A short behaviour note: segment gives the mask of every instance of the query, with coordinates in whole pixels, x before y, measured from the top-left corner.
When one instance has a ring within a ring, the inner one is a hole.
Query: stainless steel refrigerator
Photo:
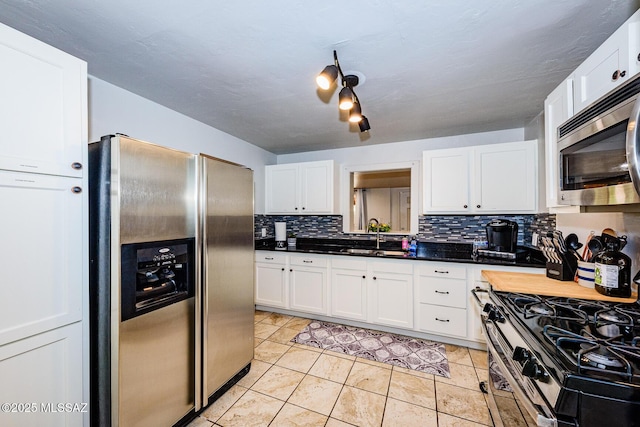
[[[116,134],[89,145],[90,285],[91,426],[149,426],[186,424],[199,411],[248,371],[253,354],[253,276],[246,274],[253,266],[253,181],[250,169],[223,161],[170,149]]]

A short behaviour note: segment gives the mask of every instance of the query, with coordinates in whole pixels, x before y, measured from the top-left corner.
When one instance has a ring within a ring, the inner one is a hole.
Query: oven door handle
[[[482,309],[484,308],[484,303],[483,303],[478,295],[478,293],[484,293],[488,294],[489,290],[481,288],[477,285],[475,288],[471,290],[471,292],[481,310]]]
[[[626,135],[626,152],[629,171],[634,187],[637,193],[640,194],[640,146],[639,135],[640,129],[638,126],[640,119],[640,95],[636,100],[633,109],[629,118]]]
[[[492,338],[492,331],[495,327],[492,321],[486,321],[483,325],[487,339],[488,352],[492,354],[493,360],[497,365],[500,371],[506,379],[513,391],[519,401],[519,404],[523,406],[527,413],[533,417],[538,427],[558,427],[557,419],[552,416],[550,417],[545,414],[541,414],[529,397],[522,389],[520,384],[515,378],[507,364],[501,357],[497,350]],[[497,406],[490,387],[487,387],[492,406],[497,412]]]

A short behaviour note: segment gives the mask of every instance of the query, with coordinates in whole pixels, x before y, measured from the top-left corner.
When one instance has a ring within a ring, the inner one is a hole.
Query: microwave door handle
[[[640,147],[639,134],[640,130],[638,126],[640,119],[640,95],[636,100],[628,122],[626,137],[626,152],[629,171],[632,181],[637,193],[640,194]]]

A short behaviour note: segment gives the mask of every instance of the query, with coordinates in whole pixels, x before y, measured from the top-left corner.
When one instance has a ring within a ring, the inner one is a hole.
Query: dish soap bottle
[[[594,257],[595,269],[595,289],[601,294],[614,297],[621,297],[626,298],[631,296],[631,259],[623,253],[615,249],[613,244],[609,243],[606,250],[599,253]]]
[[[413,236],[409,245],[409,249],[408,254],[409,256],[414,257],[417,255],[417,243],[415,235],[414,238]]]

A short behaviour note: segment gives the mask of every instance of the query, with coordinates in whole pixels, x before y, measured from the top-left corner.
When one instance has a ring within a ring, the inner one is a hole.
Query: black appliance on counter
[[[579,426],[583,427],[610,426],[640,426],[640,304],[591,301],[560,297],[546,297],[513,293],[490,291],[490,302],[485,305],[485,326],[490,363],[496,365],[506,378],[516,396],[539,426]],[[493,398],[494,381],[490,380],[488,390],[497,411],[491,411],[496,426],[503,425],[500,415],[500,404],[505,400]]]
[[[479,249],[478,253],[480,256],[511,259],[516,259],[517,246],[518,226],[516,222],[504,219],[494,219],[485,226],[487,239],[487,249]]]

